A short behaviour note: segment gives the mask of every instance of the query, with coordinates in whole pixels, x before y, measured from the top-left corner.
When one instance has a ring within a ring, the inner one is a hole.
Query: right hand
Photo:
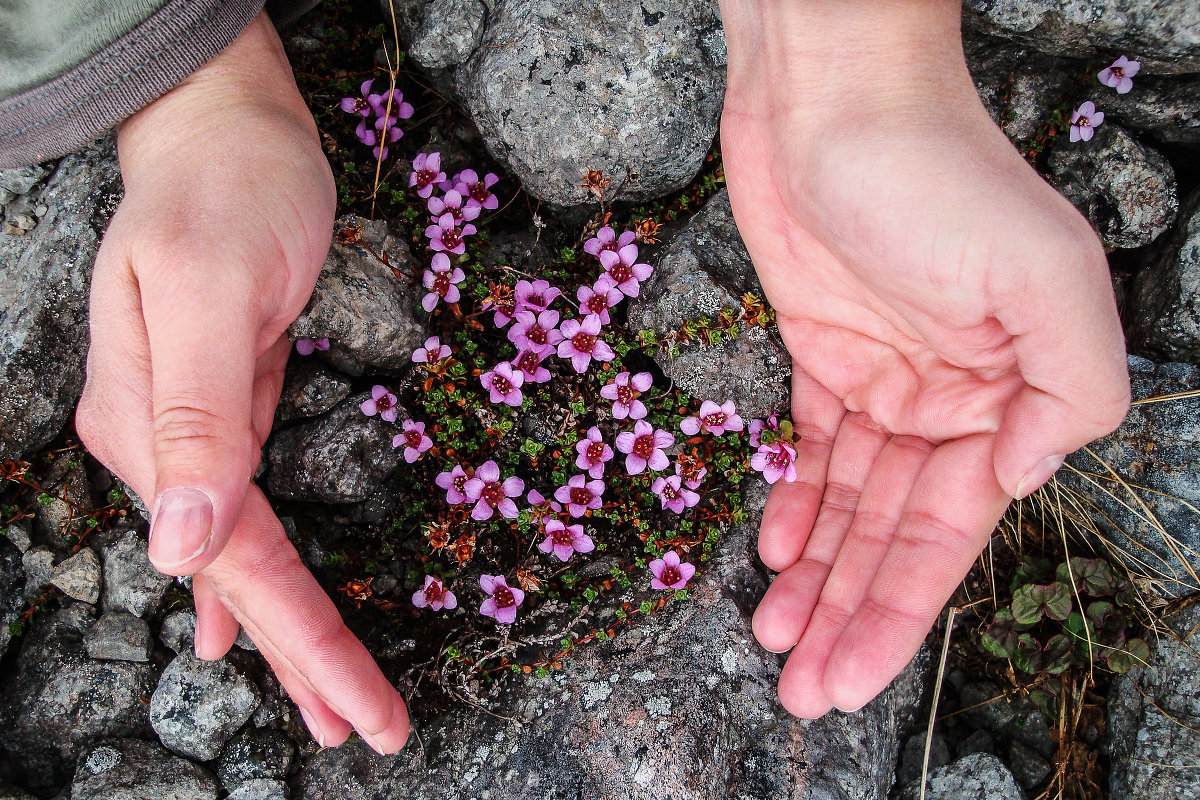
[[[389,753],[402,747],[409,729],[405,705],[303,564],[252,477],[271,426],[291,345],[285,329],[304,308],[328,250],[335,208],[335,187],[310,114],[296,89],[287,60],[269,19],[261,13],[232,45],[174,89],[120,125],[118,143],[126,192],[100,247],[92,282],[91,337],[87,381],[75,422],[87,449],[149,502],[153,512],[149,556],[158,569],[173,575],[192,574],[197,616],[195,649],[200,658],[220,658],[232,644],[241,623],[302,710],[312,734],[325,746],[342,742],[353,727],[378,750]]]

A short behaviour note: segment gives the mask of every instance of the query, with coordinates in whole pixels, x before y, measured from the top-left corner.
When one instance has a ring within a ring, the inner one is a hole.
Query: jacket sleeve
[[[168,91],[230,44],[262,8],[265,0],[10,0],[0,5],[0,169],[48,160],[78,149]],[[315,4],[315,0],[279,0],[270,4],[278,19],[291,20]]]

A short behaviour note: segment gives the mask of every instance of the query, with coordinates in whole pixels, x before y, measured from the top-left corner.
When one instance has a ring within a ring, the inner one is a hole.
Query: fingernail
[[[790,648],[779,650],[772,649],[772,648],[760,645],[768,652],[775,654],[783,654],[789,652]]]
[[[213,522],[213,508],[211,500],[205,492],[191,488],[177,488],[164,491],[160,496],[152,519],[149,548],[151,559],[155,565],[165,569],[171,569],[187,563],[203,554],[209,548]]]
[[[862,705],[854,708],[849,709],[845,709],[835,706],[835,708],[843,713],[850,714],[858,712],[864,706]]]
[[[383,756],[387,755],[383,748],[375,741],[373,737],[360,733],[361,738],[374,750],[380,755]]]
[[[324,748],[325,746],[323,731],[318,727],[309,713],[305,709],[301,708],[299,710],[302,718],[306,726],[320,747]]]
[[[1023,498],[1034,492],[1050,479],[1062,465],[1067,455],[1051,455],[1038,462],[1030,471],[1025,474],[1018,483],[1016,498]]]

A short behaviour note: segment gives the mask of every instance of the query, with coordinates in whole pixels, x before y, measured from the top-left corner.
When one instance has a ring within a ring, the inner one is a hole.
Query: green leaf
[[[1012,609],[1015,621],[1022,624],[1036,623],[1043,615],[1050,619],[1062,621],[1067,619],[1072,609],[1072,599],[1070,589],[1064,584],[1056,582],[1043,585],[1025,585],[1017,589],[1013,596]]]
[[[1017,668],[1027,673],[1032,673],[1036,671],[1031,661],[1039,656],[1041,649],[1039,643],[1029,634],[1021,634],[1018,639],[1017,646],[1012,659]]]
[[[1124,649],[1112,651],[1107,658],[1108,665],[1114,672],[1123,673],[1134,667],[1143,666],[1148,663],[1149,655],[1149,649],[1147,643],[1139,638],[1129,639],[1125,645]]]
[[[1051,560],[1034,556],[1025,556],[1015,573],[1011,587],[1014,592],[1021,586],[1025,584],[1041,584],[1048,583],[1053,580],[1054,570]]]
[[[1071,557],[1069,574],[1067,564],[1059,564],[1056,570],[1056,579],[1069,585],[1072,574],[1076,585],[1080,592],[1085,592],[1093,596],[1105,596],[1113,594],[1114,575],[1109,563],[1102,559],[1089,559],[1081,557]]]
[[[1071,656],[1072,652],[1071,641],[1066,635],[1059,634],[1052,637],[1043,649],[1042,656],[1043,661],[1042,670],[1051,674],[1062,674],[1071,664]]]

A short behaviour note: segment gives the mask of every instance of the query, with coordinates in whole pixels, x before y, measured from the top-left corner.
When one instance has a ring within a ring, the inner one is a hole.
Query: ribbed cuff
[[[162,9],[124,36],[59,78],[0,102],[0,170],[60,157],[81,147],[176,86],[182,80],[232,43],[264,5],[264,0],[170,0]]]

